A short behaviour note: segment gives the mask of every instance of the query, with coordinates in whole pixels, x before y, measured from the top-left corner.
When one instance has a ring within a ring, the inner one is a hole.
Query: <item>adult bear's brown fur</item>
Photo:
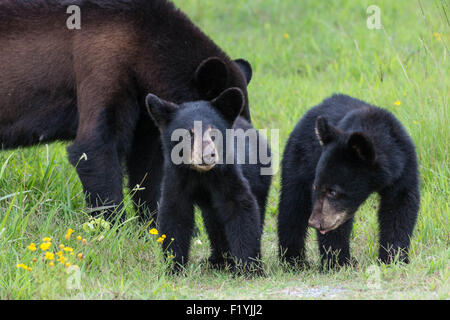
[[[135,201],[147,216],[156,209],[162,170],[162,157],[158,130],[145,112],[145,95],[151,92],[165,99],[179,103],[201,99],[210,100],[227,87],[240,87],[245,94],[246,104],[242,115],[250,120],[246,88],[251,76],[251,66],[244,60],[233,61],[172,4],[165,0],[61,0],[11,1],[0,2],[0,142],[3,148],[13,148],[60,140],[74,140],[68,151],[70,162],[76,166],[90,205],[120,204],[122,200],[122,160],[126,163],[130,189],[141,183],[143,190],[136,192]],[[66,25],[68,5],[77,4],[81,9],[81,30],[69,30]]]

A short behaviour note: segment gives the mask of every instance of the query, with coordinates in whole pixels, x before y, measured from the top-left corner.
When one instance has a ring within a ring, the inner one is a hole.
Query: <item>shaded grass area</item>
[[[136,221],[129,194],[125,197],[128,221],[123,226],[101,233],[84,231],[82,225],[88,220],[80,182],[66,158],[65,145],[58,143],[51,145],[0,153],[0,299],[65,299],[78,298],[101,299],[239,299],[380,298],[449,299],[450,230],[448,225],[450,189],[449,150],[449,21],[450,6],[445,1],[377,1],[384,29],[371,31],[366,27],[367,7],[374,3],[370,1],[319,1],[244,0],[222,1],[179,0],[175,3],[184,11],[233,58],[243,57],[252,63],[254,75],[249,91],[252,116],[257,128],[280,129],[280,152],[297,121],[308,109],[333,93],[345,93],[392,111],[404,125],[416,144],[420,166],[422,202],[417,225],[412,241],[410,265],[378,265],[376,261],[378,246],[377,221],[377,195],[372,196],[358,211],[352,237],[352,254],[359,263],[357,267],[326,273],[319,272],[316,236],[312,231],[308,243],[308,257],[312,264],[311,270],[296,272],[283,269],[277,261],[276,217],[278,213],[279,173],[274,177],[267,210],[263,241],[263,258],[267,277],[248,280],[208,269],[202,262],[209,255],[209,244],[200,216],[197,212],[198,235],[192,242],[191,260],[185,277],[167,277],[157,237],[149,234],[147,227]],[[46,236],[51,236],[53,249],[62,243],[74,249],[74,256],[64,253],[71,262],[79,266],[79,287],[71,290],[67,280],[77,283],[78,271],[71,271],[58,262],[52,268],[43,260],[39,249],[33,252],[25,248],[33,241],[38,246]],[[76,230],[69,240],[64,239],[68,228]],[[15,267],[24,262],[32,271]],[[86,240],[85,244],[75,239],[78,235]],[[83,253],[83,260],[77,260],[77,253]]]

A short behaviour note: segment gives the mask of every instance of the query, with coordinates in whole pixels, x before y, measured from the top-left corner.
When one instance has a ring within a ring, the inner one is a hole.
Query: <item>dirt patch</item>
[[[316,287],[300,288],[287,288],[277,293],[284,295],[295,298],[309,299],[314,298],[312,299],[320,298],[333,299],[341,297],[347,290],[343,288],[338,287],[322,286],[314,286]]]

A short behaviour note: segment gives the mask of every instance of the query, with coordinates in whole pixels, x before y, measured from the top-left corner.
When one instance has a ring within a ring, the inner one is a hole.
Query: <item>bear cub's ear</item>
[[[347,144],[349,149],[352,154],[359,160],[369,164],[373,164],[376,159],[376,153],[372,142],[367,136],[360,132],[355,132],[350,135]]]
[[[324,117],[320,116],[316,118],[315,132],[318,140],[321,145],[324,146],[328,144],[333,141],[339,136],[340,132],[338,129],[329,124],[327,119]]]
[[[245,101],[244,95],[242,91],[238,88],[229,88],[223,92],[215,99],[210,102],[221,114],[231,125],[235,120],[241,113],[244,107]]]
[[[179,108],[179,106],[173,103],[164,100],[152,94],[148,94],[146,98],[146,107],[149,114],[157,126],[161,128],[166,126],[174,117]]]

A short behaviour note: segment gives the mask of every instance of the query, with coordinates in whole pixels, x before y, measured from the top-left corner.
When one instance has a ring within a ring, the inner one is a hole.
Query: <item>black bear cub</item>
[[[187,261],[194,225],[194,204],[200,208],[205,226],[212,246],[210,262],[213,267],[235,266],[240,271],[252,271],[261,272],[259,261],[260,255],[260,244],[267,196],[271,181],[271,175],[261,175],[259,170],[268,164],[235,161],[244,153],[246,159],[263,147],[270,157],[270,151],[267,143],[248,122],[239,116],[245,103],[245,97],[239,88],[229,88],[212,101],[199,101],[184,103],[180,105],[165,101],[149,93],[146,100],[149,113],[161,131],[164,162],[162,193],[159,206],[158,225],[161,233],[166,235],[163,245],[164,253],[173,255],[173,271],[179,271]],[[240,129],[246,133],[248,128],[255,131],[255,139],[250,139],[250,135],[245,136],[243,145],[235,144],[238,135],[226,140],[228,128],[233,133]]]
[[[355,213],[360,205],[375,191],[380,195],[380,201],[378,213],[379,231],[379,261],[390,264],[397,255],[399,260],[408,263],[408,251],[419,208],[418,167],[414,144],[401,124],[390,112],[345,95],[334,95],[308,111],[294,129],[287,143],[282,162],[282,176],[278,226],[280,253],[281,258],[294,265],[301,266],[306,264],[305,251],[305,239],[308,225],[317,230],[322,267],[331,267],[343,265],[350,263],[349,240]]]

